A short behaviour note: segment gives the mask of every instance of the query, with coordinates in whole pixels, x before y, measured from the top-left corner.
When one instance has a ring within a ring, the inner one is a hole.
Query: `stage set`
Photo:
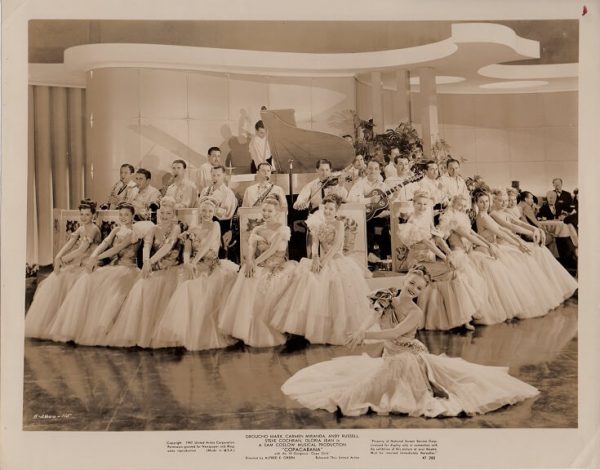
[[[388,428],[388,427],[577,427],[577,193],[560,214],[562,194],[577,188],[577,21],[475,23],[413,22],[388,24],[397,35],[371,23],[318,25],[315,21],[260,33],[252,22],[33,21],[30,24],[28,277],[27,308],[46,278],[50,283],[53,261],[77,235],[83,240],[80,201],[86,198],[98,202],[94,216],[98,238],[86,235],[94,247],[128,227],[136,241],[147,238],[162,226],[160,200],[145,206],[143,215],[133,201],[127,201],[122,189],[137,189],[132,176],[116,191],[125,164],[151,173],[150,185],[161,191],[162,200],[177,192],[172,166],[185,161],[184,176],[199,196],[188,207],[174,199],[175,230],[161,235],[167,241],[183,233],[178,263],[187,263],[183,246],[195,253],[193,227],[209,227],[205,212],[212,209],[221,235],[231,230],[232,241],[222,239],[208,271],[228,279],[202,295],[212,298],[222,288],[222,298],[211,308],[236,315],[229,292],[244,310],[244,272],[250,250],[279,256],[271,276],[295,272],[285,287],[267,276],[271,293],[289,302],[290,311],[311,293],[294,293],[320,269],[332,291],[321,296],[340,310],[362,303],[375,309],[379,300],[352,301],[364,292],[400,297],[400,289],[414,289],[415,275],[434,293],[418,297],[409,308],[423,309],[425,317],[412,331],[428,356],[441,354],[483,366],[504,366],[523,392],[500,398],[496,411],[471,418],[467,409],[444,420],[370,413],[358,419],[308,408],[300,391],[281,393],[297,372],[341,356],[382,356],[384,337],[365,329],[353,351],[337,339],[315,341],[290,326],[269,334],[278,339],[248,339],[214,320],[217,346],[193,348],[165,339],[158,348],[151,342],[80,341],[46,320],[48,332],[27,334],[25,349],[24,430],[171,430],[171,429]],[[269,195],[244,207],[245,190],[257,183],[255,137],[263,127],[273,172],[266,182],[281,188],[285,201],[268,201]],[[131,298],[145,271],[140,240],[123,293],[106,303],[137,306]],[[503,211],[493,201],[516,192],[512,228],[484,235],[498,225],[485,211]],[[234,216],[217,218],[221,202],[209,200],[221,171],[237,202]],[[72,307],[112,281],[95,284],[82,265],[71,283],[91,279],[77,300],[66,286],[56,310]],[[425,223],[425,239],[403,228],[422,214],[418,201],[429,198],[431,220]],[[315,246],[325,260],[328,246],[337,246],[335,275],[314,263]],[[551,215],[527,218],[528,194]],[[456,247],[451,235],[485,249],[485,256]],[[370,204],[387,213],[386,224],[371,222]],[[436,400],[449,392],[430,378],[426,383]],[[132,202],[135,219],[126,223],[119,202]],[[265,303],[272,326],[283,314],[279,306]],[[244,44],[227,34],[234,27],[255,38]],[[359,36],[351,54],[338,37]],[[432,253],[411,263],[420,242]],[[378,187],[352,198],[352,186]],[[265,205],[276,207],[274,220],[263,220]],[[332,203],[325,187],[346,195]],[[276,253],[259,245],[285,241]],[[325,179],[318,163],[325,158],[331,171]],[[397,197],[399,181],[413,189]],[[310,193],[305,206],[298,205],[303,189]],[[155,235],[151,253],[163,253]],[[466,319],[454,320],[460,310],[470,308]],[[275,239],[259,230],[275,226]],[[313,39],[328,30],[325,45]],[[77,32],[88,31],[97,41],[86,40]],[[197,32],[210,25],[212,37]],[[333,228],[341,221],[341,241]]]

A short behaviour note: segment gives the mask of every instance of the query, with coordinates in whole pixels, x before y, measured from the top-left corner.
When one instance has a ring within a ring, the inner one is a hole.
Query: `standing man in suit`
[[[569,192],[562,189],[563,184],[563,180],[560,178],[554,178],[552,182],[554,189],[554,191],[557,195],[556,206],[559,213],[565,212],[566,214],[570,214],[573,210],[573,202],[571,194]]]

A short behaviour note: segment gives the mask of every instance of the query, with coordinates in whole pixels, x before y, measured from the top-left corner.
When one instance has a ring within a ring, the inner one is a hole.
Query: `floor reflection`
[[[367,353],[375,356],[381,353],[381,344],[371,344],[352,352],[342,347],[312,346],[308,347],[252,349],[234,347],[223,350],[194,353],[171,350],[114,349],[72,346],[27,339],[25,350],[24,430],[135,430],[339,428],[440,427],[577,427],[577,303],[571,302],[542,318],[479,328],[474,332],[422,332],[419,336],[432,353],[460,357],[479,364],[508,366],[511,374],[539,388],[543,392],[538,398],[482,416],[471,418],[426,419],[400,416],[382,417],[375,415],[340,419],[326,412],[305,410],[279,392],[280,385],[296,371],[311,364],[342,355]]]

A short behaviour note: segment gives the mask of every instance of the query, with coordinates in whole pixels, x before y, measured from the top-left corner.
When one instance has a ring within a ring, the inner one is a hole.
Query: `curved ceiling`
[[[437,26],[427,34],[416,35],[398,34],[399,37],[409,37],[418,46],[357,52],[291,52],[157,44],[122,43],[110,44],[89,44],[71,47],[64,51],[64,64],[30,64],[30,82],[37,83],[62,78],[74,86],[85,86],[85,72],[98,68],[115,67],[137,67],[175,69],[272,76],[304,76],[319,77],[352,76],[365,83],[370,83],[371,71],[381,71],[384,87],[395,89],[396,70],[408,70],[415,76],[422,67],[434,68],[437,76],[455,77],[453,80],[438,80],[438,93],[477,93],[566,91],[577,89],[577,64],[502,65],[506,63],[518,64],[539,59],[541,55],[540,42],[519,36],[511,27],[491,22],[465,23],[430,22]],[[527,80],[530,86],[499,86],[501,80],[513,81]],[[426,36],[430,38],[447,35],[441,40],[420,44]],[[336,41],[326,42],[329,48],[335,48]],[[350,26],[345,23],[333,23],[346,28]],[[416,91],[419,85],[413,81],[412,86]],[[537,79],[536,87],[530,84]]]

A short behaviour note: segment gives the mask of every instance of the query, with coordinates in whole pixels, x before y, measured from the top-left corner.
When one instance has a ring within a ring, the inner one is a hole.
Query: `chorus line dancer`
[[[538,390],[508,374],[508,368],[486,366],[470,363],[462,359],[430,354],[425,346],[415,338],[419,325],[423,323],[423,312],[413,300],[427,288],[430,279],[425,267],[415,266],[408,274],[403,288],[399,294],[382,292],[372,295],[373,308],[363,314],[367,317],[363,323],[347,340],[348,347],[353,348],[367,340],[383,340],[383,357],[374,358],[366,354],[340,357],[301,369],[283,384],[282,391],[309,409],[324,409],[332,413],[338,410],[345,416],[358,416],[372,411],[379,414],[400,413],[415,416],[435,417],[483,414],[538,395]],[[370,325],[377,325],[379,331],[369,331]]]

